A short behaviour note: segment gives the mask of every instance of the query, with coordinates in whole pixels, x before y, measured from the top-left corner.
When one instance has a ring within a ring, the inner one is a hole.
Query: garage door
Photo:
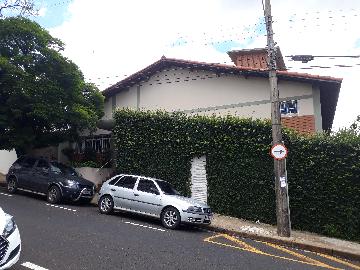
[[[206,166],[206,158],[207,157],[203,156],[201,157],[197,157],[192,159],[191,174],[191,190],[192,198],[193,198],[202,202],[207,203],[207,187]]]

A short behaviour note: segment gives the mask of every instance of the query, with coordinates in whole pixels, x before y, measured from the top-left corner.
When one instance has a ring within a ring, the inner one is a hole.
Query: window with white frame
[[[298,114],[298,101],[296,100],[286,100],[288,101],[284,101],[280,102],[280,109],[281,115],[285,116],[296,115]]]
[[[105,136],[107,137],[94,137],[86,138],[82,141],[80,146],[79,148],[82,153],[86,148],[90,148],[99,153],[101,152],[105,152],[109,150],[110,150],[111,144],[111,137]]]

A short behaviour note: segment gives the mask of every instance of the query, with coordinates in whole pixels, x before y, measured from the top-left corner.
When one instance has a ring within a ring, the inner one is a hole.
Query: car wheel
[[[61,198],[61,192],[59,188],[56,186],[54,185],[50,187],[47,194],[47,201],[50,203],[55,204],[60,202]]]
[[[15,193],[17,189],[17,186],[16,179],[12,177],[9,180],[8,178],[7,185],[7,189],[9,193]]]
[[[114,207],[114,203],[112,197],[107,195],[101,197],[98,204],[100,213],[104,214],[108,214],[112,213]]]
[[[161,214],[161,221],[164,227],[168,228],[169,229],[175,229],[180,225],[181,219],[179,212],[176,208],[172,207],[168,207],[164,209]]]

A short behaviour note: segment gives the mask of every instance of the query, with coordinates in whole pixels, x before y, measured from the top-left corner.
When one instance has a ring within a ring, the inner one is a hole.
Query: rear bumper
[[[19,231],[17,227],[14,232],[6,239],[9,243],[9,245],[4,257],[3,258],[0,262],[0,270],[4,269],[8,269],[16,263],[17,263],[20,257],[21,249],[21,241]]]

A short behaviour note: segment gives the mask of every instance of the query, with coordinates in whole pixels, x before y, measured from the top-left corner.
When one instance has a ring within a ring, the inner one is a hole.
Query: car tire
[[[55,184],[48,189],[47,196],[47,201],[52,204],[56,204],[60,202],[61,200],[61,192],[59,188]]]
[[[101,197],[98,203],[99,210],[101,214],[111,214],[113,211],[114,207],[114,203],[112,197],[108,195],[106,195]]]
[[[178,210],[176,208],[172,207],[168,207],[164,209],[161,214],[161,219],[162,225],[166,228],[170,229],[174,229],[178,228],[181,222],[181,217]]]
[[[12,177],[8,179],[7,184],[7,188],[8,192],[12,194],[16,192],[17,190],[17,183],[15,178],[13,177]]]

